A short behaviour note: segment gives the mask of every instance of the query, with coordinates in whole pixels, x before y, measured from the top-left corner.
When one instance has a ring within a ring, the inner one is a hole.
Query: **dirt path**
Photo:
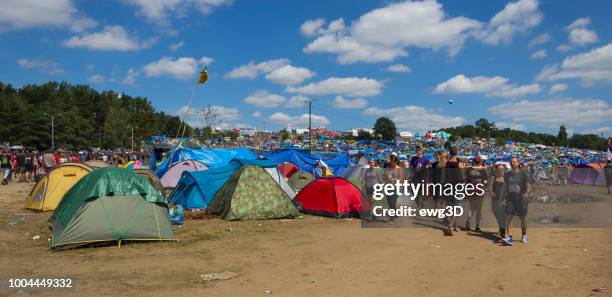
[[[363,229],[359,220],[338,220],[309,216],[302,219],[229,223],[218,219],[188,221],[176,234],[180,241],[175,243],[128,244],[121,247],[88,248],[52,253],[48,252],[46,220],[51,213],[38,213],[23,217],[23,199],[31,188],[31,184],[11,184],[0,188],[0,277],[73,277],[75,288],[70,290],[19,292],[0,289],[0,295],[29,296],[329,296],[584,296],[612,296],[612,229],[531,229],[529,245],[518,243],[511,247],[502,247],[486,236],[462,232],[452,237],[444,237],[438,229],[425,228]],[[200,275],[226,271],[237,273],[234,278],[204,283]],[[607,290],[598,294],[591,289],[605,286]],[[224,231],[225,225],[231,225],[232,232]],[[39,241],[31,238],[36,235],[40,235]]]

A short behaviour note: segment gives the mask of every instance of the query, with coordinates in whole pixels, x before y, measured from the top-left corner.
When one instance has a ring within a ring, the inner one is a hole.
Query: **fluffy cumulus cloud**
[[[337,54],[337,61],[344,64],[359,62],[376,62],[391,61],[399,57],[408,55],[406,48],[411,47],[434,49],[446,49],[452,54],[456,54],[462,47],[467,36],[474,30],[480,28],[480,22],[472,19],[461,17],[448,17],[441,5],[435,1],[426,1],[420,2],[404,1],[373,10],[363,15],[346,27],[342,18],[331,22],[326,28],[320,19],[307,21],[302,26],[302,34],[315,38],[303,50],[307,53],[330,53]]]
[[[551,100],[533,101],[524,100],[496,105],[489,108],[490,112],[502,118],[506,118],[520,124],[529,123],[541,127],[556,128],[562,125],[570,125],[574,127],[586,127],[591,125],[600,124],[607,121],[609,122],[612,117],[612,108],[608,102],[602,100],[588,99],[549,99]]]
[[[214,8],[226,5],[231,5],[234,0],[126,0],[126,2],[138,8],[138,13],[143,16],[152,21],[164,24],[167,24],[169,18],[175,16],[180,17],[191,11],[197,11],[203,14],[209,14]]]
[[[546,33],[544,33],[537,36],[530,41],[528,45],[530,47],[534,47],[536,46],[545,44],[551,40],[551,38],[550,34]]]
[[[28,69],[35,69],[41,72],[53,75],[58,75],[64,73],[64,69],[60,67],[60,65],[56,62],[51,60],[41,59],[30,59],[22,58],[17,60],[17,64],[22,67]]]
[[[148,64],[143,67],[143,70],[147,77],[151,77],[170,76],[179,79],[195,79],[196,75],[202,66],[210,64],[213,60],[207,56],[197,60],[191,57],[182,57],[175,59],[164,57],[159,60]]]
[[[71,0],[47,0],[43,1],[35,0],[2,0],[0,3],[0,28],[5,27],[13,29],[24,29],[38,27],[67,27],[76,32],[80,32],[86,29],[96,26],[97,23],[91,19],[82,15],[76,8],[74,4]]]
[[[254,79],[261,75],[265,74],[266,79],[278,84],[287,85],[293,85],[298,84],[314,76],[315,73],[306,68],[292,66],[289,59],[284,58],[282,59],[270,60],[258,63],[252,61],[245,65],[242,65],[233,69],[229,72],[225,74],[224,78],[233,79],[243,78],[250,79]]]
[[[206,121],[204,115],[204,110],[200,108],[189,107],[187,106],[182,106],[175,114],[183,119],[190,125],[194,127],[202,127],[206,126]],[[215,125],[221,125],[224,123],[239,120],[242,115],[238,109],[215,105],[210,107],[216,110],[217,116]]]
[[[587,27],[591,24],[591,18],[579,18],[565,28],[568,32],[568,44],[563,44],[557,47],[557,51],[562,51],[560,52],[568,51],[577,46],[583,46],[594,43],[598,41],[598,35]]]
[[[286,98],[280,95],[270,93],[264,90],[258,90],[244,99],[245,103],[255,106],[260,107],[270,108],[279,106],[285,103],[287,100]]]
[[[69,47],[78,47],[96,50],[121,51],[132,51],[150,47],[157,39],[152,39],[144,41],[140,41],[129,36],[126,30],[121,26],[107,26],[101,31],[87,34],[83,34],[79,36],[74,36],[62,42],[62,45]]]
[[[526,31],[540,24],[542,20],[543,16],[539,9],[539,0],[519,0],[519,1],[508,3],[503,10],[498,13],[492,18],[483,31],[478,34],[480,39],[484,42],[492,45],[507,44],[511,42],[514,34]]]
[[[302,50],[306,53],[331,53],[337,55],[337,62],[344,64],[363,62],[371,63],[391,61],[408,54],[408,48],[420,48],[436,50],[446,50],[452,57],[460,51],[468,37],[472,36],[489,44],[510,43],[514,34],[525,31],[538,25],[542,18],[538,0],[521,0],[510,3],[487,23],[465,17],[451,17],[443,9],[442,5],[435,1],[405,1],[391,4],[368,12],[346,26],[343,19],[338,19],[327,24],[322,18],[308,20],[299,28],[303,35],[314,39]]]
[[[402,73],[412,72],[411,68],[405,65],[401,64],[395,64],[387,67],[385,70],[389,72]]]
[[[545,49],[542,49],[538,50],[530,55],[529,59],[533,60],[542,59],[547,57],[547,53]]]
[[[611,135],[612,133],[612,127],[608,126],[603,126],[605,127],[600,127],[596,128],[586,129],[580,132],[580,134],[591,134],[600,135],[602,134],[607,135]]]
[[[437,85],[434,91],[435,94],[447,94],[470,93],[483,93],[488,97],[502,97],[511,98],[540,92],[542,89],[540,85],[536,83],[534,84],[524,85],[508,84],[509,79],[501,76],[488,77],[484,76],[478,76],[470,78],[462,74],[460,74],[444,82]]]
[[[305,96],[299,95],[295,95],[297,96],[293,96],[290,98],[289,99],[285,105],[286,108],[297,108],[305,106],[308,101],[308,98]]]
[[[291,93],[298,93],[306,95],[341,95],[354,97],[359,96],[375,96],[380,94],[383,84],[382,82],[371,78],[348,77],[342,78],[333,77],[324,80],[297,87],[289,86],[286,90]]]
[[[281,112],[276,112],[268,117],[268,121],[281,125],[285,126],[290,124],[294,127],[307,126],[309,122],[309,114],[304,114],[297,116],[291,116],[285,113]],[[324,116],[317,115],[312,113],[312,127],[324,127],[329,125],[330,121]]]
[[[548,65],[541,71],[537,77],[538,80],[551,81],[570,79],[579,79],[583,84],[588,85],[598,82],[607,83],[612,83],[612,43],[598,48],[595,48],[588,52],[566,57],[561,64]]]
[[[262,113],[258,111],[253,112],[251,115],[253,118],[260,118],[262,115]]]
[[[341,96],[336,96],[336,97],[333,103],[333,106],[337,108],[348,109],[358,109],[365,108],[368,104],[367,100],[366,100],[362,98],[352,99],[348,99],[344,98]]]
[[[549,94],[554,94],[559,93],[564,91],[568,88],[567,84],[563,84],[559,83],[560,84],[553,84],[549,89]]]
[[[442,115],[435,112],[424,107],[418,106],[404,106],[394,108],[386,109],[374,107],[366,109],[363,113],[364,115],[377,116],[383,116],[388,117],[393,120],[397,127],[401,129],[405,129],[411,131],[424,131],[432,129],[461,126],[465,123],[465,119],[462,117],[457,117]]]

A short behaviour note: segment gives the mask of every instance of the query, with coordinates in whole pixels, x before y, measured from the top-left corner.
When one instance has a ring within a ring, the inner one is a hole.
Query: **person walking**
[[[520,168],[520,163],[518,158],[514,157],[510,160],[511,170],[505,174],[505,185],[507,225],[506,223],[507,236],[502,240],[504,244],[509,245],[513,244],[511,223],[514,216],[519,216],[521,223],[522,236],[521,240],[524,244],[528,242],[527,235],[527,227],[526,218],[528,210],[528,196],[531,190],[531,185],[529,175],[525,170]]]
[[[376,216],[373,216],[372,210],[376,202],[373,198],[374,192],[374,187],[376,184],[380,184],[384,183],[384,179],[383,174],[381,170],[377,165],[376,161],[373,159],[369,159],[368,162],[369,167],[361,170],[365,170],[364,175],[364,182],[366,194],[368,201],[370,207],[369,220],[376,220]]]
[[[468,214],[465,227],[466,231],[470,231],[471,229],[470,223],[473,216],[475,219],[475,227],[474,231],[481,232],[480,225],[481,220],[482,216],[482,207],[484,196],[475,194],[467,198],[469,206]],[[487,173],[486,168],[483,164],[482,158],[479,156],[474,157],[474,162],[471,167],[467,169],[467,174],[468,182],[476,187],[477,184],[487,184]]]
[[[411,176],[411,182],[416,184],[417,183],[426,182],[427,177],[426,174],[427,170],[426,168],[430,167],[430,163],[428,159],[424,155],[422,146],[416,146],[416,155],[410,160]],[[417,208],[419,209],[423,208],[424,203],[424,199],[421,195],[417,195],[416,199]]]
[[[491,199],[491,210],[498,224],[499,230],[499,234],[502,239],[506,237],[506,226],[505,183],[505,176],[506,168],[504,164],[499,164],[495,166],[493,176],[488,184],[488,189]]]
[[[389,164],[385,171],[385,178],[387,183],[395,184],[397,180],[398,181],[403,182],[405,178],[404,169],[401,165],[401,163],[398,157],[394,152],[389,157]],[[393,195],[387,196],[387,199],[390,209],[397,209],[397,201],[398,197],[396,193]],[[393,225],[394,218],[395,217],[391,216],[388,223],[391,225]]]
[[[449,184],[455,185],[462,182],[464,178],[463,173],[464,164],[458,159],[458,151],[457,147],[451,147],[449,151],[450,157],[446,163],[445,182]],[[450,236],[454,236],[453,232],[458,230],[458,216],[451,216],[448,221],[448,225],[445,231],[445,235]],[[462,199],[458,199],[451,195],[446,197],[446,206],[462,206]]]

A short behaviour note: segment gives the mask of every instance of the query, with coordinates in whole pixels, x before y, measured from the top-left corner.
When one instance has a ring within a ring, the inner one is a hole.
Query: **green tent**
[[[314,180],[314,178],[312,174],[302,171],[300,171],[295,173],[290,177],[288,182],[295,191],[297,192],[304,188],[309,183]]]
[[[293,218],[299,216],[299,213],[288,196],[268,173],[263,168],[252,165],[248,165],[242,167],[234,173],[217,193],[208,208],[207,212],[218,215],[222,218],[228,220],[251,220],[285,218]]]
[[[71,188],[65,195],[50,219],[50,226],[52,230],[51,250],[59,250],[97,243],[103,243],[128,241],[163,240],[174,240],[174,235],[172,231],[167,209],[163,196],[143,177],[131,170],[120,169],[115,167],[106,167],[94,171],[84,177]]]

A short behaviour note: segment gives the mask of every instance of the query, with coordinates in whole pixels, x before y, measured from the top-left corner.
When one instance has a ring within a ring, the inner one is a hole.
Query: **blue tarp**
[[[237,170],[244,165],[254,165],[266,168],[275,167],[275,163],[268,160],[255,160],[233,159],[226,166],[202,171],[184,172],[174,190],[168,198],[169,203],[175,205],[180,205],[184,208],[207,208],[217,192],[234,173]]]
[[[250,160],[254,160],[258,158],[253,152],[245,148],[227,149],[208,149],[204,148],[200,149],[182,148],[176,148],[171,151],[169,156],[161,163],[156,173],[158,177],[161,177],[168,169],[174,163],[186,160],[197,160],[209,167],[209,169],[218,168],[225,166],[233,159]]]
[[[272,154],[270,153],[264,153],[263,155],[277,164],[285,162],[289,162],[299,167],[300,170],[312,173],[316,165],[316,160],[323,160],[328,166],[334,175],[337,175],[347,168],[351,165],[349,154],[335,154],[335,157],[331,158],[326,158],[317,154],[309,154],[294,150],[289,150]]]

